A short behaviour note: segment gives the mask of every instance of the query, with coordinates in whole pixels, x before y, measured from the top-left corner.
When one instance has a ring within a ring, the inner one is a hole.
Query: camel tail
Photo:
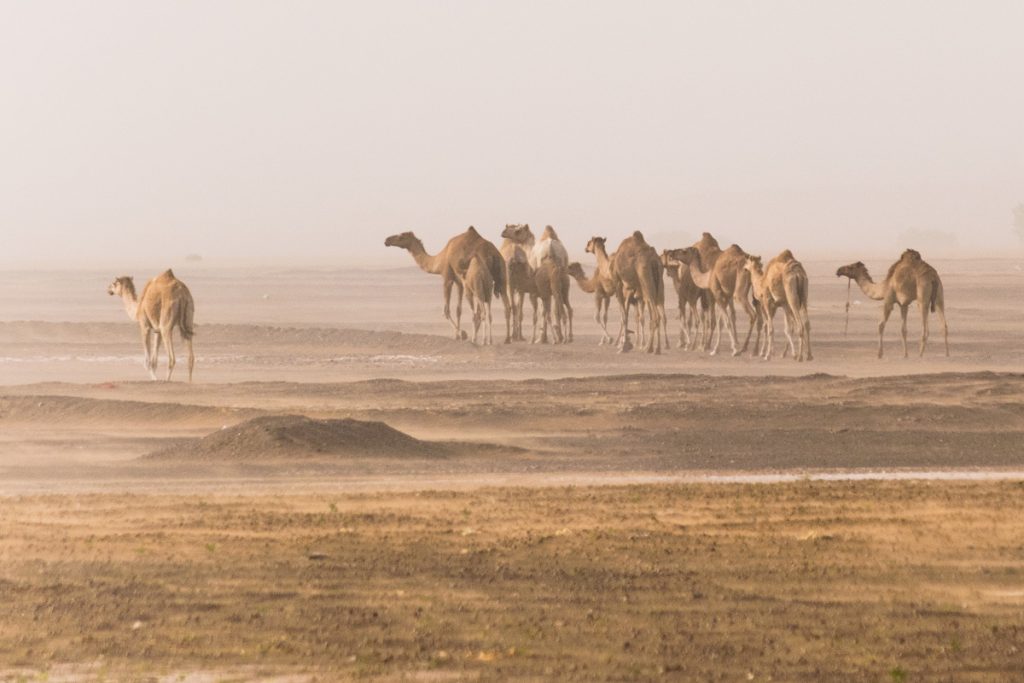
[[[184,302],[180,314],[180,318],[178,322],[182,337],[187,340],[193,339],[194,333],[194,302],[190,296]]]
[[[510,279],[508,272],[508,266],[504,258],[500,256],[493,259],[495,267],[490,269],[493,281],[494,294],[500,298],[511,296]]]
[[[937,305],[942,302],[943,296],[943,290],[941,281],[938,281],[932,290],[930,304],[930,312],[936,313]]]

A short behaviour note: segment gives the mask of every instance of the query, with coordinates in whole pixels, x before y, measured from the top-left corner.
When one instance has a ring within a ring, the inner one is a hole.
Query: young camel
[[[166,347],[168,360],[166,380],[170,380],[176,361],[172,336],[175,326],[179,329],[188,351],[189,382],[192,381],[195,359],[193,347],[194,327],[194,301],[186,285],[175,277],[173,271],[169,269],[148,282],[143,289],[141,297],[137,297],[133,278],[128,276],[117,277],[108,287],[108,295],[122,297],[127,315],[139,324],[146,359],[144,364],[153,380],[157,380],[156,371],[160,344],[162,339]]]
[[[783,308],[785,319],[784,331],[788,341],[788,350],[792,350],[794,359],[798,361],[813,360],[810,339],[810,323],[808,309],[808,294],[809,280],[802,265],[796,259],[788,248],[772,259],[764,269],[760,257],[748,256],[745,266],[751,278],[752,287],[762,309],[762,320],[765,327],[765,341],[763,358],[769,361],[773,352],[774,315],[779,307]],[[790,331],[791,327],[796,330],[799,341],[799,350],[794,344]]]
[[[492,333],[492,316],[491,305],[494,282],[490,272],[485,262],[480,256],[476,256],[471,261],[465,276],[462,280],[473,315],[473,334],[472,343],[476,346],[482,323],[484,327],[484,344],[489,345],[493,344]]]
[[[442,251],[434,255],[428,254],[420,240],[411,231],[389,236],[385,241],[385,246],[402,248],[410,252],[419,267],[426,272],[443,276],[444,317],[453,325],[455,339],[464,339],[468,336],[461,329],[461,315],[464,290],[462,281],[473,258],[480,255],[490,272],[494,285],[494,293],[501,297],[504,305],[506,328],[505,343],[511,343],[511,308],[507,284],[508,276],[505,260],[495,246],[479,234],[472,225],[464,232],[449,240]],[[457,294],[456,311],[453,319],[450,309],[450,303],[453,286]]]
[[[500,250],[506,262],[508,273],[509,298],[512,306],[513,329],[512,338],[517,341],[525,341],[522,326],[526,298],[535,288],[532,278],[532,269],[529,263],[529,253],[518,240],[521,231],[529,232],[529,224],[507,224],[501,235],[503,240]],[[536,301],[531,296],[531,303],[536,307]],[[533,315],[536,319],[536,308]]]
[[[836,273],[838,278],[843,276],[853,279],[869,298],[883,301],[882,318],[878,327],[878,358],[883,358],[883,335],[885,326],[894,306],[899,305],[902,319],[901,334],[904,356],[908,357],[907,336],[907,315],[910,304],[916,300],[920,306],[922,317],[922,333],[919,355],[923,356],[929,334],[928,317],[930,311],[938,313],[943,329],[945,345],[945,355],[949,357],[948,328],[944,311],[944,294],[942,284],[936,270],[922,259],[920,253],[908,248],[890,268],[884,281],[876,283],[872,280],[864,263],[859,261],[839,268]]]
[[[570,264],[567,270],[568,275],[576,280],[581,290],[594,295],[595,305],[595,321],[602,330],[602,337],[598,345],[610,344],[614,341],[609,332],[607,326],[608,313],[613,292],[605,288],[605,283],[601,275],[600,269],[596,269],[593,275],[588,279],[581,264],[575,262]]]
[[[662,264],[672,280],[678,298],[678,316],[680,323],[680,347],[693,351],[700,343],[703,347],[707,326],[704,321],[710,305],[706,301],[711,300],[708,292],[697,286],[690,272],[689,265],[694,262],[699,267],[701,262],[698,250],[692,246],[682,249],[664,250],[661,255]]]

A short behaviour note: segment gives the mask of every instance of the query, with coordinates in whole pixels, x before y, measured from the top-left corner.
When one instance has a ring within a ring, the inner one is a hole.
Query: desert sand
[[[0,678],[42,675],[58,681],[185,675],[189,680],[346,678],[432,680],[685,678],[735,680],[1005,680],[1019,671],[1024,643],[1024,557],[1021,553],[1024,464],[1024,260],[931,260],[944,279],[951,349],[948,359],[934,330],[924,359],[915,356],[920,316],[910,313],[910,359],[901,358],[897,318],[889,322],[885,360],[874,358],[879,305],[854,289],[848,336],[842,333],[847,284],[833,275],[839,262],[808,261],[814,362],[682,352],[669,288],[671,348],[658,356],[599,347],[592,299],[573,286],[576,342],[562,346],[518,344],[478,347],[454,339],[440,312],[440,281],[411,267],[388,270],[249,269],[170,264],[196,297],[196,383],[148,381],[136,327],[104,289],[117,272],[81,271],[0,272],[0,604]],[[505,337],[498,303],[494,337]]]

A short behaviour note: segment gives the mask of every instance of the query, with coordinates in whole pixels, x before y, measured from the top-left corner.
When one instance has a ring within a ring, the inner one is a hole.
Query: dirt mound
[[[193,442],[160,450],[146,455],[143,459],[180,460],[198,460],[210,462],[233,462],[290,459],[320,459],[326,457],[374,456],[379,457],[440,457],[450,453],[446,445],[418,440],[381,422],[346,419],[317,420],[298,415],[257,417],[233,426],[221,429]]]

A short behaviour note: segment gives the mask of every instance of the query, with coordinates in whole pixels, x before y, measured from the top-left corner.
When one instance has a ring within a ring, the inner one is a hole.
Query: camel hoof
[[[466,340],[468,339],[468,333],[464,331],[461,331],[457,337],[457,339]]]

